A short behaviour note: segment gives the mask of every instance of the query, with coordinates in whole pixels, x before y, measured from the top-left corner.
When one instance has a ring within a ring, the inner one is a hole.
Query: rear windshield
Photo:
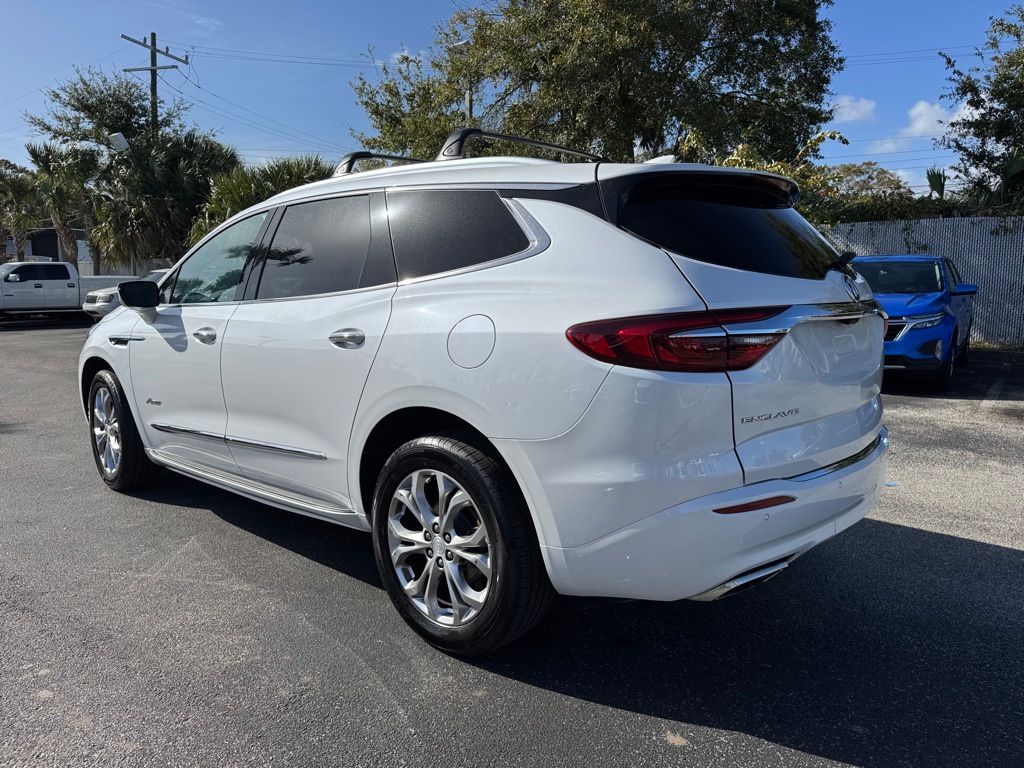
[[[797,212],[777,197],[739,186],[713,186],[701,184],[672,183],[638,190],[630,194],[621,209],[618,222],[620,226],[668,250],[693,259],[732,268],[796,278],[822,279],[839,255],[818,231]]]
[[[938,263],[929,262],[870,261],[872,262],[854,262],[853,268],[862,275],[875,293],[916,294],[938,292],[942,290],[941,272]]]

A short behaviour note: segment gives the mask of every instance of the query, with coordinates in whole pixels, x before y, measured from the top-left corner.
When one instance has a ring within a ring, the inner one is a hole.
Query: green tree
[[[95,234],[99,246],[117,262],[130,265],[137,272],[142,263],[164,263],[177,259],[187,247],[193,223],[208,199],[213,176],[231,171],[240,164],[237,153],[206,134],[189,130],[179,134],[161,134],[157,145],[143,158],[133,157],[128,153],[114,156],[96,186],[98,218]]]
[[[955,105],[965,106],[949,126],[938,144],[956,151],[961,158],[955,168],[967,183],[983,193],[999,178],[1006,180],[1006,172],[1013,157],[1024,152],[1024,28],[1024,5],[1014,4],[1002,18],[991,17],[986,42],[975,53],[979,63],[965,68],[949,55],[945,54],[949,86],[942,97]]]
[[[272,196],[297,186],[330,177],[335,166],[315,154],[296,157],[275,159],[265,165],[245,167],[241,166],[213,178],[208,199],[195,219],[191,231],[192,243],[198,242],[204,235],[235,214],[267,199]]]
[[[873,160],[860,163],[848,163],[838,164],[832,169],[836,177],[838,195],[850,201],[855,201],[873,198],[884,198],[910,200],[915,196],[908,184],[897,174],[883,167]]]
[[[48,104],[46,112],[38,115],[26,114],[25,121],[39,133],[54,142],[64,144],[89,144],[102,148],[108,147],[108,134],[122,133],[135,151],[145,154],[152,143],[150,128],[150,97],[148,89],[139,80],[119,75],[111,76],[96,68],[75,69],[74,76],[43,92]],[[159,125],[162,132],[173,134],[184,131],[183,115],[187,112],[187,104],[179,98],[169,104],[162,100],[158,102]]]
[[[744,143],[768,159],[792,158],[831,116],[825,102],[831,77],[843,63],[830,36],[830,23],[820,13],[832,0],[735,0],[729,3],[709,3],[702,0],[532,0],[502,0],[493,7],[457,11],[439,32],[429,68],[417,57],[402,56],[395,64],[383,66],[376,82],[360,77],[352,85],[377,135],[357,137],[374,148],[432,156],[451,127],[468,121],[462,110],[462,93],[469,87],[481,104],[475,121],[486,127],[584,148],[593,147],[614,160],[630,161],[639,153],[677,152],[692,132],[698,132],[710,153],[723,158]]]
[[[43,214],[43,210],[32,172],[5,160],[0,160],[0,229],[9,232],[14,242],[17,260],[24,260],[28,236],[39,227]]]
[[[27,121],[53,145],[93,152],[97,160],[91,175],[81,186],[88,198],[84,214],[95,218],[95,227],[91,228],[93,248],[109,260],[136,268],[145,262],[164,262],[176,258],[187,245],[193,220],[207,200],[212,176],[232,170],[240,163],[236,152],[216,140],[212,135],[187,126],[184,120],[188,105],[181,100],[159,104],[159,134],[154,138],[149,128],[149,91],[137,80],[89,69],[76,71],[75,76],[46,91],[49,101],[45,114],[25,116]],[[130,144],[126,152],[113,152],[107,136],[121,132]],[[55,201],[59,194],[73,196],[73,192],[61,187],[48,196]]]
[[[932,166],[926,170],[926,177],[929,188],[929,197],[933,195],[940,200],[944,200],[946,196],[946,187],[948,180],[948,176],[945,170],[941,169],[936,166]]]
[[[27,145],[26,149],[36,169],[34,176],[37,193],[53,224],[64,258],[78,266],[78,252],[77,239],[73,228],[76,223],[83,227],[91,223],[91,203],[87,187],[90,180],[98,172],[99,154],[95,149],[83,147],[63,147],[50,143]]]

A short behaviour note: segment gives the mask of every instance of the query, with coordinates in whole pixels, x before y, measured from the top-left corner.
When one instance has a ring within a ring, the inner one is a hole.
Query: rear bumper
[[[853,461],[848,460],[792,478],[766,481],[705,496],[662,511],[584,545],[570,548],[544,546],[544,553],[554,587],[562,594],[603,596],[657,600],[674,600],[691,597],[714,599],[716,590],[733,580],[789,561],[865,517],[877,500],[887,464],[888,436],[883,426],[875,443]],[[712,510],[781,495],[792,496],[795,500],[782,506],[733,514],[719,514]]]

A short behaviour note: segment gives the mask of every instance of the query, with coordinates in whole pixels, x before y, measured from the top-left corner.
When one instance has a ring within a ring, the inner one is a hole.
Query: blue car
[[[966,362],[972,322],[973,298],[977,291],[977,285],[963,282],[956,267],[949,259],[930,255],[857,256],[850,264],[868,283],[889,319],[884,346],[884,361],[886,370],[898,370],[926,375],[939,387],[948,383],[956,365]]]

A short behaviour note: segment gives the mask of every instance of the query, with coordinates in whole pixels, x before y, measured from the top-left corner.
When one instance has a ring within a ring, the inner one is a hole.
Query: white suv
[[[453,134],[437,161],[351,174],[348,161],[334,178],[285,192],[232,218],[184,256],[159,284],[136,281],[119,286],[123,306],[93,328],[80,355],[79,384],[102,480],[117,491],[140,488],[161,466],[276,507],[371,531],[381,578],[400,614],[426,641],[454,653],[485,653],[521,635],[541,617],[553,593],[662,600],[711,599],[771,577],[809,549],[863,518],[878,497],[887,448],[880,398],[884,319],[868,288],[792,206],[798,193],[794,182],[774,175],[698,165],[571,163],[507,157],[461,158],[466,131]]]

